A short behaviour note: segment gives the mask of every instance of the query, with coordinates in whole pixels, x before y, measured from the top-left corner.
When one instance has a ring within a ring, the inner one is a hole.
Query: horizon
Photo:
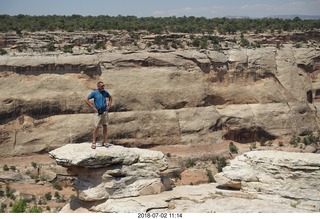
[[[305,1],[293,0],[268,0],[270,1],[262,0],[257,1],[251,0],[234,1],[228,0],[200,0],[196,1],[186,0],[185,1],[179,0],[172,1],[166,0],[161,1],[141,0],[132,1],[126,0],[113,1],[95,0],[88,1],[84,0],[58,0],[54,1],[44,0],[0,0],[0,14],[14,16],[18,15],[41,16],[47,16],[51,15],[64,16],[78,15],[85,16],[98,16],[102,15],[109,16],[120,16],[151,17],[191,17],[189,16],[211,18],[228,17],[241,18],[245,17],[254,19],[257,18],[289,16],[290,17],[320,17],[320,0],[309,0]]]

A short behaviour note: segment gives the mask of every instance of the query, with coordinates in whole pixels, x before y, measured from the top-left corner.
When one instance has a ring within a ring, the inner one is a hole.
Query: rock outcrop
[[[264,213],[319,212],[319,181],[320,167],[318,154],[289,153],[278,151],[254,151],[239,156],[232,160],[230,166],[225,167],[222,173],[215,174],[216,183],[170,187],[169,179],[164,180],[160,175],[167,167],[165,156],[160,152],[144,149],[130,148],[114,145],[108,148],[99,147],[95,150],[91,149],[89,143],[70,144],[54,150],[49,153],[56,161],[60,165],[67,167],[69,173],[77,178],[73,183],[79,195],[63,208],[60,212],[107,212],[111,213],[164,212],[209,213],[217,212],[240,213],[265,212]],[[224,189],[228,186],[236,189]]]
[[[74,184],[78,194],[78,198],[83,201],[89,202],[98,201],[105,201],[111,198],[116,199],[128,197],[133,197],[160,193],[171,188],[171,186],[167,178],[161,175],[161,172],[167,169],[167,164],[165,159],[165,155],[161,152],[134,148],[125,148],[121,146],[113,145],[107,148],[103,147],[97,147],[94,151],[89,143],[84,143],[80,144],[69,144],[50,152],[50,156],[56,160],[57,164],[66,167],[69,174],[76,177]]]
[[[272,201],[276,201],[293,205],[298,208],[311,210],[320,212],[320,154],[273,151],[251,151],[237,157],[231,161],[229,166],[223,168],[223,172],[216,174],[215,179],[219,185],[233,188],[240,189],[244,192],[255,196],[260,199]]]

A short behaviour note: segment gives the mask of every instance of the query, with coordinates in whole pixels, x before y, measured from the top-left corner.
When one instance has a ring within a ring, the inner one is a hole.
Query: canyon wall
[[[289,43],[279,48],[272,45],[267,45],[260,48],[226,48],[218,50],[198,50],[194,49],[158,50],[153,49],[137,51],[116,50],[74,54],[57,52],[51,53],[11,53],[0,56],[0,156],[7,156],[46,152],[68,143],[90,142],[92,129],[92,113],[83,100],[96,86],[97,81],[104,81],[107,89],[114,98],[110,113],[109,136],[111,143],[124,145],[130,147],[150,147],[156,145],[212,145],[225,139],[244,143],[258,140],[262,137],[270,139],[293,135],[305,135],[319,130],[318,114],[320,91],[320,81],[317,76],[320,71],[320,50],[318,46],[307,45],[298,48]]]

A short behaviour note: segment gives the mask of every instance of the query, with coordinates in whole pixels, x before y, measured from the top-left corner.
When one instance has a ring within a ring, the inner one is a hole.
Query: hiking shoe
[[[103,142],[102,145],[104,147],[108,148],[111,144]]]
[[[91,147],[92,149],[96,149],[96,143],[92,143]]]

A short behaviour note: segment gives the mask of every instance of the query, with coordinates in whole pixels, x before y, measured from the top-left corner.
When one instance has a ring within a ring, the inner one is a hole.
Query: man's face
[[[103,83],[100,83],[98,86],[98,90],[101,91],[103,91],[105,86]]]

